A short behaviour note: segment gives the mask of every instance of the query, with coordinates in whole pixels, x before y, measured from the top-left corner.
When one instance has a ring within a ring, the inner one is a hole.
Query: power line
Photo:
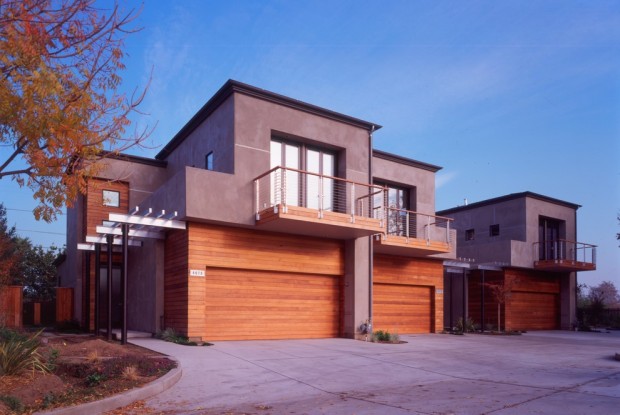
[[[40,233],[49,234],[65,236],[65,233],[54,232],[46,231],[42,231],[23,229],[16,229],[17,231],[22,232],[29,232]]]

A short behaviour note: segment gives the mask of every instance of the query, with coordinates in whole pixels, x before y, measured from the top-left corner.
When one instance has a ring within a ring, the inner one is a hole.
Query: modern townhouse
[[[91,330],[121,328],[154,333],[169,326],[191,338],[208,340],[361,337],[360,324],[371,320],[375,328],[403,333],[436,332],[443,329],[443,261],[455,257],[455,235],[450,219],[435,216],[434,176],[439,167],[373,149],[373,133],[381,126],[234,81],[228,81],[192,118],[153,159],[124,155],[110,155],[100,176],[89,181],[87,192],[67,212],[67,257],[60,270],[63,285],[74,289],[74,317]]]
[[[576,288],[577,272],[594,270],[596,266],[596,246],[577,241],[577,210],[579,205],[530,192],[521,192],[444,210],[437,213],[454,219],[454,226],[457,230],[457,256],[466,261],[466,267],[459,269],[446,268],[446,325],[463,315],[462,310],[482,328],[495,328],[498,323],[498,301],[500,305],[500,325],[510,330],[573,329],[576,323]],[[494,296],[490,284],[500,287],[505,295]]]

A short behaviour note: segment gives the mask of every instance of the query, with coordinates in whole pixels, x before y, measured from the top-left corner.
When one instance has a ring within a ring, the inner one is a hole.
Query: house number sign
[[[205,277],[205,272],[206,271],[202,270],[191,269],[190,272],[190,276],[201,277]]]

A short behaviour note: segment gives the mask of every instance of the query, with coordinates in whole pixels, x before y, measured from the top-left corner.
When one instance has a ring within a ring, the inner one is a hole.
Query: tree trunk
[[[501,332],[501,305],[502,304],[498,303],[498,332]]]

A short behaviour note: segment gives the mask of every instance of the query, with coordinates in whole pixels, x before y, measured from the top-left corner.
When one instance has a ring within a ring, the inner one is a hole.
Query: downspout
[[[578,283],[578,273],[579,272],[575,271],[575,276],[574,299],[574,311],[572,314],[569,309],[569,312],[571,321],[570,324],[570,329],[575,329],[575,327],[579,325],[578,320],[577,312],[578,304],[578,289],[577,291]],[[574,211],[574,221],[575,227],[574,231],[575,253],[575,259],[577,259],[576,249],[577,237],[577,208]],[[569,275],[569,296],[570,294],[570,273]],[[585,262],[585,256],[584,259]]]
[[[374,263],[373,240],[372,234],[369,238],[369,287],[368,291],[369,295],[369,302],[368,306],[369,311],[368,318],[368,323],[372,326],[373,312],[373,269]],[[373,139],[372,135],[375,130],[375,125],[372,125],[369,134],[369,184],[373,185],[373,165],[372,161],[373,157]]]

